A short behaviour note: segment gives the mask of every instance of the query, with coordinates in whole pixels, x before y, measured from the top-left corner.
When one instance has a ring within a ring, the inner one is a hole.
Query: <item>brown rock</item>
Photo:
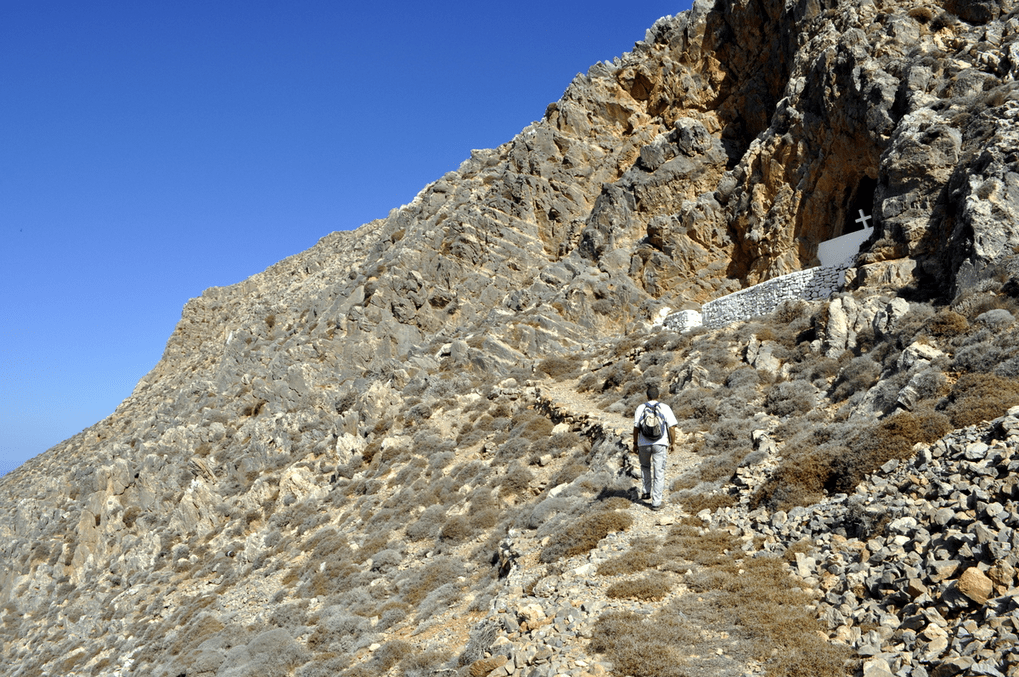
[[[1006,590],[1011,587],[1015,579],[1016,572],[1014,567],[1005,561],[999,561],[988,570],[987,575],[993,582],[997,586]]]
[[[907,581],[906,592],[914,599],[928,593],[927,589],[919,579],[910,579]]]
[[[509,660],[504,656],[499,655],[494,657],[481,659],[471,664],[468,670],[471,677],[484,677],[497,668],[505,664]]]
[[[972,567],[965,570],[957,582],[958,591],[979,604],[984,604],[992,594],[994,585],[991,579],[988,577],[976,567]]]

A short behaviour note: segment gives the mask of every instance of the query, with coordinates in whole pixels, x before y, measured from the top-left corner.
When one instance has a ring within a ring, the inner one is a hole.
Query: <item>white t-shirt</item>
[[[635,413],[634,420],[634,425],[638,430],[638,446],[646,446],[656,444],[669,444],[667,428],[678,425],[678,422],[671,408],[666,404],[655,401],[651,401],[647,403],[639,405]],[[656,440],[648,440],[640,431],[640,420],[645,408],[648,404],[657,405],[657,410],[659,414],[665,421],[666,425],[666,429],[663,433],[662,437]]]

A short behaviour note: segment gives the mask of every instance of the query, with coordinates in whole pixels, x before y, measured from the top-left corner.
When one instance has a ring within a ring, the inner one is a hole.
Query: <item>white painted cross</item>
[[[855,222],[862,225],[860,226],[865,229],[869,227],[869,221],[873,218],[869,215],[865,214],[863,210],[859,208],[859,216]]]

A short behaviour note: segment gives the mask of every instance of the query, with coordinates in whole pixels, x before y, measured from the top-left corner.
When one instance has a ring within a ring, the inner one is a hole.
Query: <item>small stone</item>
[[[978,604],[984,604],[993,595],[994,582],[976,567],[972,567],[965,570],[957,581],[958,591]]]
[[[930,641],[923,650],[922,654],[926,660],[932,660],[941,656],[948,647],[949,643],[947,637],[940,637]]]
[[[541,606],[537,604],[529,604],[522,607],[518,610],[518,616],[522,622],[526,622],[531,626],[545,619],[546,616]]]
[[[922,595],[927,594],[928,590],[921,580],[914,578],[912,578],[907,581],[906,587],[906,591],[909,596],[914,599]]]
[[[503,666],[509,661],[504,655],[498,655],[490,658],[484,658],[472,663],[468,669],[469,677],[485,677],[498,668]]]
[[[931,677],[953,677],[967,670],[973,663],[973,659],[966,657],[958,657],[939,663],[930,673]]]
[[[971,461],[976,461],[985,458],[989,449],[988,445],[982,442],[977,442],[967,446],[964,452],[965,458]]]
[[[931,569],[930,578],[933,582],[937,583],[947,579],[954,575],[960,564],[957,560],[942,560],[934,563]]]

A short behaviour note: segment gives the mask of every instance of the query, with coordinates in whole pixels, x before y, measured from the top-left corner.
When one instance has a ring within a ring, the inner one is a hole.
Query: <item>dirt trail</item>
[[[608,596],[608,590],[615,583],[647,577],[642,570],[617,574],[597,574],[599,566],[628,552],[636,539],[665,540],[673,525],[687,515],[681,503],[671,499],[669,487],[675,479],[702,460],[690,450],[693,435],[680,430],[667,461],[665,497],[661,511],[651,511],[649,501],[635,500],[627,513],[634,521],[625,530],[609,534],[591,551],[562,560],[554,568],[542,567],[538,558],[540,547],[531,534],[523,533],[515,536],[514,545],[520,554],[519,565],[512,574],[527,592],[518,599],[509,596],[509,608],[525,608],[536,603],[552,612],[568,598],[571,605],[584,611],[581,622],[587,629],[579,633],[586,638],[602,613],[622,612],[648,618],[689,594],[686,575],[664,574],[658,578],[672,583],[672,589],[664,598],[652,601]],[[618,442],[621,458],[617,471],[630,477],[631,496],[637,496],[641,486],[637,456],[631,452],[633,423],[632,413],[608,412],[602,409],[594,396],[577,390],[577,380],[559,382],[545,381],[534,384],[537,406],[554,421],[566,423],[577,433]],[[688,645],[678,650],[691,674],[710,674],[722,677],[758,677],[762,672],[760,665],[748,657],[737,629],[724,621],[699,596],[689,601],[681,614],[692,633]],[[591,653],[586,641],[566,641],[560,656],[598,666],[605,656]],[[586,676],[606,673],[595,670],[579,673]],[[690,564],[690,569],[699,570],[699,565]],[[570,671],[553,674],[576,674]]]
[[[574,429],[586,431],[596,428],[606,437],[615,436],[627,451],[632,447],[633,413],[627,414],[608,412],[601,408],[588,393],[577,391],[578,379],[560,382],[546,381],[535,385],[538,401],[543,400],[556,417],[571,424]],[[699,463],[697,455],[689,451],[692,435],[678,429],[675,444],[668,455],[663,509],[656,513],[643,506],[645,510],[633,511],[639,527],[645,528],[662,523],[670,523],[676,518],[684,514],[681,504],[669,500],[669,486],[681,474]],[[628,451],[625,458],[621,462],[634,479],[634,488],[639,491],[640,483],[639,476],[640,472],[636,455]]]

